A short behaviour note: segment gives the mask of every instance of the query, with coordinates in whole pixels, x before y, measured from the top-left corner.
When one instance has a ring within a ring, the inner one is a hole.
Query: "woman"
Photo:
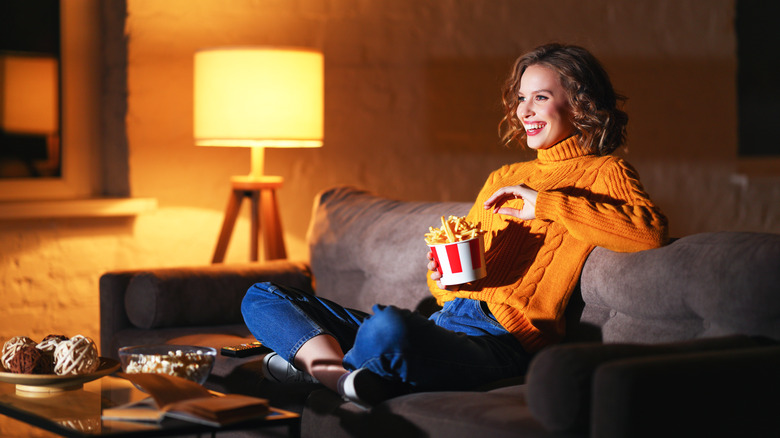
[[[484,229],[488,277],[461,286],[443,288],[432,255],[428,253],[429,287],[443,308],[428,319],[407,310],[376,305],[371,315],[343,308],[335,303],[265,282],[249,289],[241,308],[251,333],[275,352],[263,359],[266,375],[277,380],[315,379],[365,408],[410,391],[469,389],[501,379],[523,375],[533,354],[546,345],[560,341],[564,334],[563,313],[588,255],[595,246],[626,252],[658,247],[666,243],[667,220],[646,195],[635,172],[624,160],[608,155],[624,143],[627,115],[617,107],[622,98],[616,94],[603,67],[588,51],[580,47],[551,44],[536,49],[518,59],[503,89],[505,141],[521,141],[537,152],[536,160],[506,165],[491,174],[466,219]],[[282,334],[274,328],[285,327]]]

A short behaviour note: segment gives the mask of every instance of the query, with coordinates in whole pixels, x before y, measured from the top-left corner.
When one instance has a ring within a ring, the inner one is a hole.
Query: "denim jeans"
[[[525,375],[531,355],[524,351],[520,343],[496,321],[482,302],[468,299],[458,299],[445,303],[443,309],[426,318],[418,313],[392,306],[374,305],[372,314],[345,308],[331,301],[294,289],[270,283],[257,283],[250,288],[243,300],[241,309],[245,322],[253,335],[265,345],[290,362],[303,344],[314,336],[327,333],[336,339],[345,353],[343,364],[347,370],[366,368],[381,376],[408,383],[418,390],[466,390],[498,380]]]

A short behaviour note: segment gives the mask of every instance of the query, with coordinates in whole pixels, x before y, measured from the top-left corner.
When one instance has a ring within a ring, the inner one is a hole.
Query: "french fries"
[[[439,228],[429,227],[429,232],[425,234],[425,240],[428,245],[433,245],[458,242],[475,238],[484,231],[479,228],[468,221],[463,217],[458,217],[450,215],[446,220],[444,216],[441,217],[442,226]]]

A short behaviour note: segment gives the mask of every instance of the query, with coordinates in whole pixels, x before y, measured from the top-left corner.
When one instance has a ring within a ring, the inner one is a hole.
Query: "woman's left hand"
[[[535,208],[538,192],[523,184],[515,186],[509,186],[499,189],[495,192],[484,202],[484,209],[493,209],[493,213],[512,216],[522,220],[530,220],[535,218]],[[519,198],[523,200],[523,207],[519,209],[503,206],[509,200]]]
[[[441,281],[441,275],[438,271],[438,265],[433,256],[433,254],[430,250],[427,254],[428,263],[427,268],[431,273],[430,278],[436,282],[438,288],[444,290],[453,291],[457,291],[459,288],[459,286],[444,286]]]

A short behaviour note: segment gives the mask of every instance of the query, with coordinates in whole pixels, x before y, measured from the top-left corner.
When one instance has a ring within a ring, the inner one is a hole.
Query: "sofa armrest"
[[[556,433],[586,434],[590,428],[592,405],[594,399],[593,380],[596,371],[606,364],[631,359],[685,354],[708,351],[731,351],[778,344],[771,340],[740,335],[733,335],[724,337],[695,339],[665,344],[614,344],[584,343],[562,344],[548,347],[539,352],[531,362],[526,378],[529,409],[538,421],[547,429]]]
[[[780,346],[701,352],[636,358],[606,363],[595,372],[594,379],[591,436],[599,438],[661,436],[780,436],[780,423],[776,419],[780,396]]]
[[[100,323],[100,350],[101,354],[106,355],[112,350],[111,345],[111,339],[115,333],[132,326],[128,318],[125,310],[124,297],[127,286],[135,273],[131,271],[117,271],[113,272],[108,272],[102,275],[99,280],[99,301]]]
[[[713,337],[736,333],[780,339],[780,326],[777,322],[780,306],[777,292],[780,281],[780,234],[751,232],[712,232],[692,234],[678,239],[665,247],[630,253],[619,253],[600,248],[594,249],[585,262],[581,277],[581,293],[584,304],[581,325],[599,326],[603,342],[631,342],[648,343],[667,342],[694,337]]]
[[[145,329],[242,323],[243,319],[240,313],[241,300],[249,287],[255,283],[270,281],[313,292],[313,280],[307,263],[275,260],[270,262],[235,265],[218,264],[196,267],[164,268],[113,272],[106,273],[100,278],[101,348],[110,348],[112,338],[116,332],[125,328],[136,327]]]

